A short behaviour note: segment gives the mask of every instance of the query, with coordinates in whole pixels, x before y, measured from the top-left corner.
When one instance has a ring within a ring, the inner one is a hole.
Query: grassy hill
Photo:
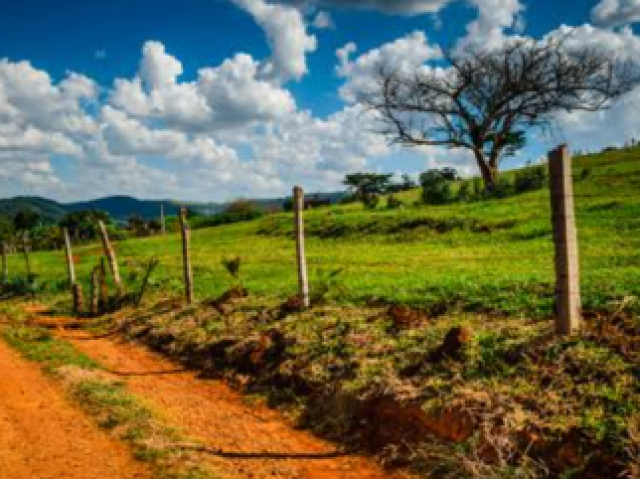
[[[578,337],[558,337],[552,333],[554,265],[549,193],[545,189],[506,199],[434,207],[413,205],[420,192],[403,193],[406,208],[366,210],[357,204],[309,211],[306,215],[307,244],[314,308],[299,313],[285,300],[297,292],[292,214],[279,213],[251,222],[192,231],[192,259],[197,305],[185,306],[175,299],[182,296],[181,244],[178,235],[122,242],[115,247],[130,290],[139,286],[143,262],[155,257],[161,261],[151,280],[151,295],[142,309],[130,308],[112,318],[120,329],[194,368],[232,379],[248,391],[266,396],[270,404],[285,406],[304,425],[334,440],[378,454],[388,464],[407,465],[423,476],[453,478],[638,477],[640,461],[640,148],[576,158],[574,170],[585,320],[585,331]],[[51,295],[44,297],[64,307],[70,304],[62,253],[34,253],[33,267]],[[241,281],[250,293],[248,298],[211,302],[235,283],[220,263],[231,255],[242,258]],[[88,291],[88,276],[102,254],[99,244],[76,248],[78,274]],[[9,257],[12,275],[23,275],[21,256]]]
[[[551,313],[554,274],[553,251],[548,190],[543,190],[506,199],[442,206],[408,206],[402,209],[366,211],[359,204],[314,210],[306,214],[307,246],[312,288],[326,289],[328,272],[339,271],[328,294],[338,301],[405,303],[431,311],[486,309],[511,314],[545,316]],[[640,292],[640,150],[636,149],[578,158],[575,162],[577,216],[585,306],[590,309],[609,309],[611,302]],[[243,283],[255,293],[278,297],[289,297],[296,289],[292,215],[283,213],[272,215],[258,221],[215,228],[193,232],[193,258],[196,293],[199,298],[216,296],[230,285],[219,261],[226,256],[241,256]],[[157,256],[162,264],[157,275],[160,289],[179,292],[181,273],[179,236],[128,241],[118,246],[121,263],[135,262]],[[64,266],[57,252],[34,255],[34,266],[44,279],[63,278]],[[78,248],[80,276],[87,279],[100,254],[99,247]],[[22,266],[18,258],[12,258],[11,268],[18,275]],[[405,198],[415,199],[416,193],[407,191]],[[586,168],[591,174],[580,180]]]

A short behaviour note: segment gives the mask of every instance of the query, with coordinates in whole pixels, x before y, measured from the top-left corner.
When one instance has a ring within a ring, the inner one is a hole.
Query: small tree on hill
[[[374,206],[378,203],[379,195],[387,193],[391,187],[393,174],[358,173],[346,175],[343,184],[349,187],[350,192],[356,200],[362,201],[367,206]]]
[[[452,201],[453,197],[451,186],[452,177],[450,171],[434,169],[425,172],[420,175],[420,182],[422,189],[422,198],[424,203],[434,205],[439,205],[446,204]],[[453,177],[455,180],[456,176]]]
[[[527,133],[532,128],[546,128],[550,126],[555,113],[562,111],[597,111],[608,107],[613,100],[630,91],[640,84],[638,68],[629,63],[623,63],[603,50],[589,47],[568,47],[566,37],[538,42],[531,40],[514,40],[497,49],[447,57],[449,69],[422,69],[407,74],[387,70],[382,66],[380,70],[379,86],[374,93],[363,98],[363,102],[378,113],[383,123],[382,133],[388,135],[393,142],[409,146],[438,146],[467,149],[473,153],[487,188],[492,189],[497,184],[500,165],[503,159],[513,155],[525,146]]]
[[[97,225],[98,221],[102,221],[106,224],[110,223],[110,218],[107,212],[96,210],[81,210],[67,213],[60,222],[60,227],[66,227],[70,234],[77,242],[83,240],[92,240],[98,238],[98,229]]]

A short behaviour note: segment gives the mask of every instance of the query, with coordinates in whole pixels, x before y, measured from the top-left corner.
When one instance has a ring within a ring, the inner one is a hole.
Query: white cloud
[[[640,123],[637,119],[637,113],[640,109],[640,86],[634,91],[614,102],[611,108],[594,113],[577,111],[573,112],[563,112],[557,115],[557,120],[560,131],[565,140],[581,149],[589,149],[593,150],[608,145],[620,145],[632,138],[640,138]],[[618,32],[600,29],[589,24],[581,27],[573,28],[564,26],[549,34],[548,37],[560,37],[565,38],[567,49],[576,46],[598,48],[621,60],[640,63],[640,37],[636,36],[629,28],[625,28]]]
[[[439,11],[454,0],[275,0],[283,4],[301,6],[316,5],[365,10],[375,10],[393,14],[401,14],[410,15],[414,14],[435,13]]]
[[[476,49],[496,48],[503,44],[505,40],[505,30],[510,29],[521,31],[523,27],[523,19],[522,14],[524,7],[520,0],[467,0],[478,9],[478,18],[466,26],[467,33],[466,36],[459,40],[456,49],[458,53],[462,53]]]
[[[166,53],[164,45],[156,41],[149,41],[144,44],[143,51],[143,57],[140,66],[139,75],[144,85],[150,90],[162,89],[176,84],[178,78],[183,72],[182,63],[174,57]]]
[[[312,23],[312,27],[319,29],[325,29],[334,28],[333,20],[331,16],[327,11],[321,11],[316,14]]]
[[[401,73],[411,73],[423,69],[428,61],[441,58],[442,52],[438,46],[430,45],[424,33],[418,31],[369,51],[352,60],[351,56],[358,50],[354,43],[349,43],[336,52],[339,62],[337,72],[339,76],[346,78],[346,82],[340,89],[340,93],[343,99],[348,102],[355,102],[361,95],[373,92],[377,85],[379,68],[383,67]]]
[[[43,131],[51,130],[62,131],[70,135],[92,134],[96,129],[92,119],[83,111],[82,102],[94,100],[97,93],[97,88],[92,80],[79,74],[71,73],[59,85],[54,85],[46,72],[35,69],[28,61],[13,62],[3,59],[0,63],[0,121],[5,120],[20,124],[30,124]]]
[[[295,110],[295,101],[288,91],[260,76],[260,64],[246,54],[238,54],[224,61],[220,66],[202,68],[194,82],[178,82],[181,66],[179,61],[165,52],[161,44],[147,41],[143,50],[143,57],[138,75],[132,79],[116,79],[110,101],[113,106],[139,118],[155,118],[170,127],[192,132],[210,132],[220,129],[241,127],[256,121],[264,121],[278,118]],[[161,68],[163,64],[167,65],[167,69]]]
[[[361,54],[353,42],[338,50],[337,74],[345,80],[339,91],[347,106],[326,118],[317,118],[309,111],[300,111],[285,81],[302,78],[307,72],[306,55],[316,49],[316,39],[307,33],[307,20],[322,28],[331,22],[319,16],[318,8],[331,6],[376,9],[391,13],[417,14],[439,11],[449,1],[361,1],[322,0],[317,2],[279,2],[260,0],[234,0],[250,13],[264,30],[273,53],[261,61],[241,52],[216,65],[203,66],[193,78],[184,79],[182,63],[158,42],[145,43],[138,71],[131,77],[115,79],[112,86],[100,86],[88,77],[70,71],[59,83],[27,62],[0,61],[0,186],[4,194],[20,193],[52,195],[63,200],[115,194],[130,194],[141,197],[170,197],[194,200],[221,200],[239,196],[272,196],[288,194],[294,184],[303,184],[307,189],[336,190],[345,173],[372,169],[411,156],[411,162],[429,167],[451,165],[467,173],[474,171],[473,160],[464,150],[449,151],[437,148],[416,148],[410,153],[388,145],[385,138],[376,133],[375,117],[353,102],[362,94],[372,90],[379,65],[406,72],[437,67],[442,54],[438,46],[430,43],[423,32],[414,32]],[[636,115],[640,108],[640,90],[616,103],[610,110],[595,114],[575,113],[558,115],[558,125],[565,139],[581,147],[594,148],[640,136]],[[467,36],[459,43],[465,48],[499,44],[517,35],[523,5],[517,0],[465,0],[478,7],[478,17],[467,27]],[[640,39],[628,27],[617,31],[585,26],[574,29],[563,27],[548,35],[573,34],[566,43],[599,46],[627,59],[640,58]],[[57,168],[62,160],[67,167]]]
[[[289,92],[267,81],[260,79],[258,75],[259,64],[246,54],[239,54],[231,59],[227,60],[218,68],[207,68],[200,70],[197,84],[199,92],[203,95],[214,115],[214,122],[218,124],[242,125],[254,121],[261,121],[280,118],[295,111],[295,101]]]
[[[306,61],[306,54],[315,51],[317,47],[317,42],[315,36],[307,34],[305,20],[302,13],[295,7],[269,4],[264,0],[232,0],[252,15],[257,23],[263,28],[272,51],[272,55],[269,61],[264,64],[264,74],[268,77],[279,81],[298,80],[308,72]]]
[[[593,22],[597,25],[605,27],[614,27],[633,23],[640,22],[640,0],[603,0],[595,6],[592,12]]]

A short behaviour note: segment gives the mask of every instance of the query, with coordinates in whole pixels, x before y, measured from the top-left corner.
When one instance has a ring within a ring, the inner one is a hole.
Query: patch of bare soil
[[[408,476],[383,470],[372,461],[362,457],[342,454],[333,446],[303,431],[293,429],[280,414],[264,406],[248,405],[241,395],[221,381],[201,379],[172,362],[134,344],[112,339],[90,339],[85,333],[66,331],[65,338],[72,341],[75,346],[107,367],[111,373],[126,382],[130,391],[155,405],[165,413],[170,424],[178,426],[188,435],[203,443],[209,452],[202,454],[224,478],[349,479],[399,479]]]
[[[145,467],[131,457],[125,446],[113,440],[94,426],[89,419],[67,402],[62,392],[44,376],[36,365],[27,363],[0,341],[0,454],[0,478],[5,479],[58,479],[62,478],[85,479],[146,479],[152,477]]]

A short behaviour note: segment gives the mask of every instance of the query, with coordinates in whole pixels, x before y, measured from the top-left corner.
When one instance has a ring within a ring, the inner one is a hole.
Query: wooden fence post
[[[297,263],[298,277],[299,295],[303,308],[307,308],[310,306],[309,285],[305,250],[304,223],[303,213],[305,204],[304,197],[304,192],[301,187],[297,186],[293,190],[294,224],[296,243]]]
[[[2,285],[7,285],[8,283],[8,266],[7,251],[7,247],[6,242],[2,241],[1,247],[2,249]]]
[[[108,261],[110,270],[115,284],[118,298],[122,297],[124,292],[118,266],[116,255],[110,241],[106,227],[102,220],[98,220],[98,224],[102,241],[104,251]]]
[[[556,293],[556,334],[569,335],[580,331],[581,325],[581,302],[578,245],[575,217],[571,157],[567,146],[563,145],[549,153],[549,165],[553,230],[555,247]]]
[[[69,279],[70,286],[72,287],[76,282],[75,270],[73,262],[73,258],[72,249],[70,238],[67,227],[63,227],[62,230],[64,242],[65,250],[65,254]]]
[[[101,286],[100,281],[100,274],[101,266],[99,265],[94,267],[91,274],[91,310],[92,314],[97,316],[100,312],[100,290]]]
[[[67,227],[63,227],[62,229],[68,273],[70,286],[73,298],[73,309],[75,313],[80,313],[83,308],[83,296],[80,284],[77,283],[76,278],[71,242]]]
[[[183,267],[184,271],[185,293],[186,300],[188,304],[192,303],[194,298],[193,287],[193,280],[191,264],[190,247],[190,231],[187,219],[187,208],[181,208],[180,213],[180,222],[182,239],[183,253]]]
[[[104,257],[100,259],[98,279],[99,283],[99,311],[103,312],[107,310],[109,301],[109,296],[108,285],[106,279],[107,275],[106,270],[105,261]]]

